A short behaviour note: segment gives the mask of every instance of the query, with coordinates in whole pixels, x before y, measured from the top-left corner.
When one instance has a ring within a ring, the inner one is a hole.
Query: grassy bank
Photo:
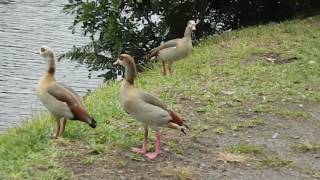
[[[213,36],[201,42],[193,51],[191,56],[174,64],[175,71],[173,76],[166,78],[160,75],[160,68],[155,68],[139,75],[135,85],[159,95],[161,99],[186,117],[192,129],[187,137],[181,136],[175,132],[164,130],[165,138],[164,146],[172,151],[164,154],[164,162],[169,157],[189,158],[202,152],[189,152],[195,148],[192,142],[196,139],[215,139],[209,142],[209,150],[215,149],[213,144],[219,144],[218,150],[247,155],[260,160],[254,162],[259,167],[270,168],[286,166],[292,161],[300,174],[320,175],[320,168],[311,166],[305,167],[295,160],[294,156],[289,160],[284,157],[280,157],[282,149],[274,149],[270,146],[261,150],[262,145],[259,139],[244,142],[236,140],[248,137],[247,132],[251,132],[250,136],[255,138],[263,131],[273,133],[272,129],[281,135],[285,132],[288,137],[296,133],[299,137],[299,130],[291,133],[286,129],[290,129],[292,124],[303,124],[301,128],[316,128],[320,128],[319,117],[319,111],[312,110],[320,105],[320,15],[311,18],[253,27],[226,33],[220,36]],[[67,127],[64,138],[54,141],[49,138],[53,122],[50,116],[35,117],[31,122],[27,123],[20,128],[11,129],[5,134],[0,136],[0,179],[20,179],[32,177],[42,179],[64,179],[90,173],[99,174],[99,168],[103,164],[107,164],[111,167],[128,169],[132,161],[144,161],[142,157],[127,152],[130,146],[139,145],[143,138],[141,126],[127,115],[121,108],[118,101],[119,82],[115,82],[100,88],[86,97],[85,104],[98,122],[97,129],[92,129],[87,125],[77,122],[70,122]],[[294,147],[298,146],[308,150],[310,146],[318,147],[318,141],[315,134],[297,140],[284,139],[292,149],[282,151],[295,152]],[[199,176],[193,170],[194,164],[190,163],[186,169],[180,169],[176,174],[180,177]],[[80,163],[83,170],[74,168],[76,163]],[[111,160],[116,158],[117,164],[112,164]],[[303,146],[304,141],[309,143],[308,147]],[[154,165],[161,162],[156,161],[150,164]],[[109,172],[105,168],[101,174]],[[308,122],[311,127],[304,127]],[[313,148],[316,153],[319,148]]]

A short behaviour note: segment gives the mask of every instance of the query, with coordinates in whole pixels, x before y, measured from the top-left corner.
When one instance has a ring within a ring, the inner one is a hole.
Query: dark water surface
[[[71,24],[73,18],[64,14],[61,11],[63,4],[67,3],[67,0],[43,0],[39,1],[35,0],[0,0],[0,132],[9,127],[13,127],[26,120],[33,113],[37,113],[44,110],[44,108],[36,97],[35,88],[37,82],[46,67],[46,62],[39,55],[32,53],[38,48],[43,45],[49,46],[56,52],[56,56],[67,51],[75,44],[80,45],[86,44],[87,39],[78,35],[72,35],[68,28]],[[102,83],[101,79],[96,78],[97,72],[92,74],[92,79],[88,79],[88,71],[85,66],[65,60],[57,63],[56,79],[69,85],[77,92],[83,96],[87,90],[96,88]]]

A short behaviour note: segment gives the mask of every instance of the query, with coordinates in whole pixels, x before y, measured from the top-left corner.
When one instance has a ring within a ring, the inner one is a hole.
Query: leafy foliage
[[[80,47],[74,46],[72,50],[59,57],[78,61],[82,63],[88,64],[90,70],[110,69],[105,75],[106,80],[115,77],[116,70],[111,64],[120,53],[129,53],[134,56],[138,66],[138,71],[141,71],[149,63],[145,57],[147,51],[154,47],[158,46],[161,42],[169,39],[181,37],[188,20],[193,19],[198,21],[196,35],[197,39],[212,34],[219,33],[242,26],[271,21],[279,21],[291,17],[301,9],[315,5],[319,6],[320,3],[310,0],[306,1],[298,0],[280,0],[276,1],[262,0],[256,1],[220,0],[210,1],[212,0],[174,1],[170,0],[166,1],[154,0],[94,0],[90,1],[86,0],[69,0],[70,3],[65,5],[63,9],[65,13],[74,15],[74,21],[70,29],[74,32],[79,27],[82,31],[84,36],[90,37],[91,42],[84,46]]]
[[[146,51],[146,47],[150,47],[149,42],[150,39],[155,39],[157,38],[151,35],[158,34],[162,34],[164,33],[159,26],[163,26],[162,23],[158,23],[151,20],[151,17],[147,16],[142,16],[141,11],[137,10],[139,6],[133,2],[128,0],[124,1],[118,0],[104,0],[92,1],[90,2],[77,0],[72,3],[65,5],[64,12],[71,14],[75,14],[74,24],[70,27],[74,32],[78,24],[83,31],[83,35],[90,37],[91,41],[88,45],[81,47],[74,47],[73,50],[60,57],[61,58],[69,58],[73,60],[78,60],[79,62],[88,64],[91,70],[106,69],[112,69],[106,76],[107,79],[111,78],[115,71],[112,67],[112,63],[119,54],[123,52],[131,53],[134,50],[135,55],[142,58]],[[142,61],[140,58],[138,62]],[[144,60],[143,63],[147,63]]]
[[[206,10],[206,5],[212,4],[211,1],[203,1],[200,7],[200,1],[193,2],[189,1],[139,1],[135,2],[131,0],[104,0],[88,1],[76,0],[64,6],[64,13],[75,15],[73,24],[70,28],[74,32],[78,27],[82,30],[84,36],[89,36],[92,42],[82,47],[73,47],[72,51],[66,53],[58,59],[65,58],[78,61],[82,63],[88,64],[90,70],[109,69],[108,74],[105,74],[105,78],[109,79],[114,77],[116,70],[112,67],[112,63],[120,53],[129,53],[135,56],[138,66],[138,70],[142,70],[148,62],[145,58],[146,52],[152,48],[160,44],[160,42],[173,38],[181,37],[188,20],[193,19],[202,19],[208,16],[204,13]],[[212,33],[212,28],[207,28],[203,31],[208,33],[199,33],[199,37],[205,34]]]

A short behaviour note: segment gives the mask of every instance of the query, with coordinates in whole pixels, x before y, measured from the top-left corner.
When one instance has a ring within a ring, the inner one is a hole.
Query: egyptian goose
[[[39,81],[36,87],[37,94],[39,98],[43,104],[53,115],[56,119],[57,125],[56,129],[52,137],[57,138],[63,135],[67,121],[67,119],[74,120],[78,120],[89,124],[92,128],[96,128],[96,122],[88,113],[84,106],[81,102],[80,97],[69,87],[61,83],[56,82],[54,77],[55,71],[55,57],[53,51],[48,47],[42,47],[35,53],[39,54],[47,60],[48,65],[46,70]]]
[[[173,62],[181,59],[189,55],[192,49],[192,41],[191,37],[192,31],[196,30],[196,24],[194,20],[190,20],[187,25],[185,29],[184,36],[183,38],[179,38],[171,40],[170,40],[151,50],[148,56],[150,60],[156,59],[162,62],[163,68],[163,75],[167,75],[167,68],[168,70],[170,75],[172,73],[172,69],[171,67]]]
[[[136,76],[136,68],[135,63],[133,59],[130,55],[125,54],[121,54],[117,60],[113,65],[120,65],[124,66],[125,70],[124,79],[121,84],[120,93],[120,101],[121,105],[126,112],[131,116],[142,123],[143,123],[144,127],[144,142],[142,148],[132,148],[133,153],[134,152],[143,154],[150,159],[156,158],[160,153],[160,138],[159,127],[167,127],[179,130],[185,134],[188,127],[185,123],[183,119],[175,112],[171,110],[157,98],[145,92],[141,91],[134,87],[134,80]],[[146,153],[147,147],[148,127],[150,126],[156,130],[156,143],[155,152]]]

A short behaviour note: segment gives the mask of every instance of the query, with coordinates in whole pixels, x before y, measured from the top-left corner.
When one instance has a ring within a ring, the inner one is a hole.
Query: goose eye
[[[41,47],[43,48],[40,48],[40,51],[43,52],[45,51],[45,48]]]

